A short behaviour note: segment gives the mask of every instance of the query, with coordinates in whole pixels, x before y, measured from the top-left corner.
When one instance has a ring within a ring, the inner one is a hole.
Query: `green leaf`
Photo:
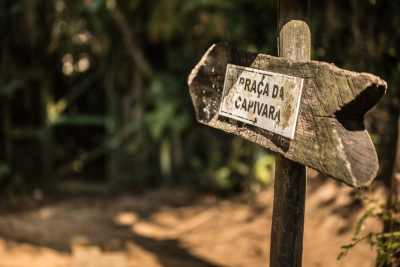
[[[396,242],[391,245],[391,249],[395,250],[396,249],[399,247],[400,247],[400,242]]]
[[[10,168],[7,164],[1,163],[0,164],[0,180],[4,177],[10,174],[11,173],[11,169]]]
[[[400,231],[396,231],[398,232],[392,232],[392,235],[395,237],[400,237]]]
[[[358,193],[355,194],[354,197],[356,200],[362,200],[366,198],[366,195],[363,193],[358,192]]]
[[[344,252],[342,252],[338,255],[337,260],[339,260],[344,256]]]
[[[227,189],[231,188],[232,184],[232,183],[230,180],[231,170],[227,167],[222,167],[215,171],[214,175],[215,179],[215,181],[218,187],[223,189]]]
[[[341,246],[342,249],[349,249],[353,247],[355,245],[351,244],[349,245]]]
[[[390,215],[387,213],[381,213],[379,216],[381,220],[386,221],[390,220]]]
[[[274,167],[275,163],[275,159],[274,155],[267,154],[262,157],[258,159],[254,165],[254,173],[257,180],[263,184],[270,184],[272,181],[272,171]]]
[[[372,212],[376,209],[374,208],[372,208],[368,210],[362,217],[358,222],[356,226],[356,230],[354,235],[356,236],[360,233],[361,229],[362,226],[365,220],[369,217],[375,217],[375,214]]]

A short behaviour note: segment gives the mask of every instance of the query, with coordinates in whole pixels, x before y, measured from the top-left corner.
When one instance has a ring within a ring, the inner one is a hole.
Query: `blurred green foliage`
[[[0,100],[10,102],[12,113],[12,125],[39,127],[44,123],[40,107],[39,88],[46,83],[50,85],[50,94],[47,99],[47,110],[54,111],[66,103],[59,100],[84,88],[85,92],[68,102],[61,113],[68,115],[93,114],[101,115],[108,111],[104,103],[110,98],[105,92],[110,85],[120,100],[113,108],[117,116],[112,123],[117,126],[118,132],[111,145],[106,145],[103,128],[57,127],[54,131],[54,163],[57,168],[67,162],[79,160],[86,163],[84,168],[75,168],[75,174],[83,171],[80,178],[102,180],[104,160],[96,147],[119,147],[120,183],[131,188],[140,189],[165,185],[172,186],[183,186],[223,193],[251,190],[255,183],[262,186],[270,184],[273,178],[274,158],[268,150],[244,140],[197,123],[188,90],[187,76],[212,43],[225,42],[242,49],[276,55],[277,17],[276,1],[230,0],[129,0],[0,0],[0,36],[1,40],[0,73]],[[389,83],[388,95],[366,117],[366,125],[377,148],[381,164],[380,177],[385,180],[391,170],[394,158],[398,110],[398,92],[400,81],[400,4],[393,0],[329,0],[325,1],[312,1],[312,58],[333,63],[349,70],[370,72],[380,76]],[[7,163],[22,174],[25,186],[37,186],[45,183],[37,169],[36,155],[41,153],[32,140],[22,146],[14,145],[12,158]],[[1,143],[8,142],[5,133],[1,132]],[[36,179],[27,179],[34,173],[39,173]],[[5,158],[7,153],[3,150],[1,155]]]
[[[0,162],[0,181],[1,191],[3,195],[0,199],[0,203],[2,207],[15,207],[19,205],[21,201],[21,191],[20,191],[23,182],[21,174],[13,174],[10,167],[7,164]]]
[[[359,235],[367,219],[374,218],[379,220],[384,224],[390,223],[391,224],[396,224],[397,220],[396,215],[391,208],[385,205],[379,205],[378,200],[373,198],[371,192],[366,192],[360,191],[354,196],[356,200],[362,200],[372,205],[372,207],[367,210],[359,220],[356,225],[354,236],[351,240],[350,244],[341,246],[343,251],[338,255],[337,260],[339,260],[346,256],[354,247],[362,242],[366,242],[370,247],[373,250],[377,253],[376,265],[377,267],[390,266],[399,266],[400,262],[400,231],[388,232],[383,231],[379,232],[369,231],[369,233],[361,237]]]

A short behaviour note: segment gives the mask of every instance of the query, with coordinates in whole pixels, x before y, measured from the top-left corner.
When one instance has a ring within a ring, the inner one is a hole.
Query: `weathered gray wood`
[[[304,223],[305,205],[307,170],[306,166],[299,164],[284,157],[284,156],[276,152],[276,162],[274,186],[274,194],[273,217],[271,228],[270,267],[302,267],[302,262]],[[292,60],[310,60],[311,42],[311,37],[309,25],[310,21],[310,0],[278,0],[278,56]]]
[[[309,24],[310,24],[310,0],[278,0],[278,55],[281,57],[293,60],[310,60],[311,48],[311,36]]]
[[[297,61],[238,50],[231,47],[225,43],[220,43],[212,46],[193,70],[189,77],[188,82],[198,121],[205,124],[237,135],[268,148],[283,155],[287,158],[315,169],[352,186],[358,187],[368,185],[376,175],[378,168],[378,162],[376,152],[369,135],[365,128],[363,121],[364,114],[384,95],[387,87],[386,82],[371,74],[353,72],[341,69],[331,64],[313,61]],[[218,115],[227,63],[304,78],[304,83],[295,135],[293,141],[251,125],[247,125]]]

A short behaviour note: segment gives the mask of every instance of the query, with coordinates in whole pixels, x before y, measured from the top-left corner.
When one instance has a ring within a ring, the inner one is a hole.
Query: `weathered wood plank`
[[[376,175],[378,168],[378,161],[374,146],[366,129],[363,122],[363,116],[384,94],[387,87],[386,82],[371,74],[352,72],[338,68],[332,64],[313,61],[296,61],[234,49],[224,42],[211,47],[192,71],[188,80],[191,95],[198,121],[205,124],[245,138],[281,154],[287,158],[315,169],[352,186],[358,187],[368,185]],[[295,135],[293,140],[278,135],[254,126],[223,117],[218,115],[222,94],[227,63],[303,78],[304,82]]]

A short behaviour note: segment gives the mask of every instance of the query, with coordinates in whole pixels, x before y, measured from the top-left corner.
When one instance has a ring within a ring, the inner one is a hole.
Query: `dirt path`
[[[126,195],[111,199],[96,197],[75,197],[47,205],[32,211],[0,215],[0,267],[160,267],[243,266],[254,267],[268,266],[273,191],[270,189],[258,195],[256,200],[249,201],[237,200],[218,200],[211,196],[194,199],[186,193],[179,191],[159,191],[137,196]],[[330,180],[318,186],[318,190],[314,187],[308,189],[305,223],[303,266],[312,267],[335,267],[374,266],[375,253],[365,244],[358,245],[342,260],[338,262],[336,258],[341,251],[340,247],[350,242],[357,221],[369,205],[355,202],[352,196],[352,189]],[[367,221],[363,233],[381,230],[381,224],[376,221]],[[375,198],[384,200],[384,190],[380,189],[375,192]]]

